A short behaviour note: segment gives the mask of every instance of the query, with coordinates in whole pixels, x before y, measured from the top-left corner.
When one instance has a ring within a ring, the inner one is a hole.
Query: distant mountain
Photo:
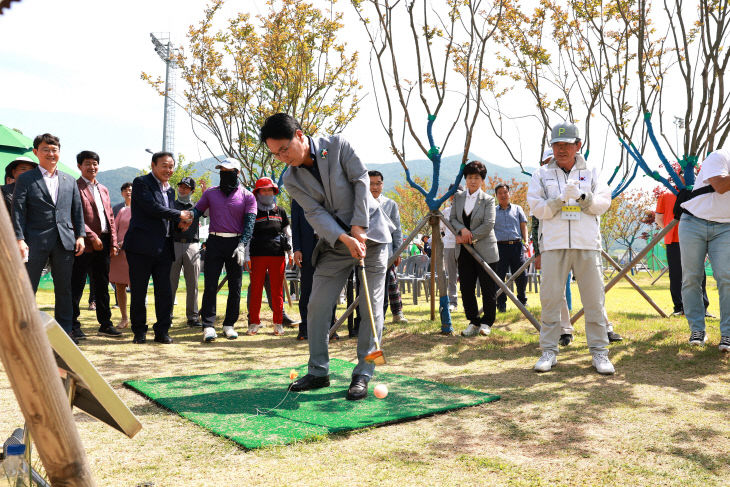
[[[372,170],[378,170],[384,175],[384,191],[391,191],[399,183],[405,181],[405,172],[399,162],[372,164],[367,167]],[[486,159],[470,152],[467,160],[478,160],[484,163],[487,169],[487,176],[498,176],[505,180],[509,180],[514,177],[517,181],[528,181],[530,177],[522,173],[518,166],[509,168],[490,163]],[[460,167],[462,154],[442,157],[439,181],[439,188],[445,190],[453,183]],[[431,181],[433,173],[433,167],[431,161],[424,159],[406,161],[406,164],[410,170],[411,176],[427,177]],[[530,172],[533,168],[525,168]],[[461,185],[465,184],[462,179]]]
[[[97,175],[97,180],[109,189],[112,205],[120,203],[123,201],[120,190],[123,183],[128,182],[132,182],[133,179],[141,174],[141,170],[127,166],[121,168],[104,171],[100,171]]]
[[[140,170],[132,167],[124,167],[118,169],[103,171],[98,174],[99,181],[110,189],[113,205],[121,201],[120,188],[122,183],[129,181],[140,174]],[[384,177],[384,191],[391,191],[399,183],[405,181],[405,173],[399,161],[379,164],[370,164],[367,168],[380,171]],[[475,154],[469,153],[469,160],[478,160],[483,161],[487,169],[487,176],[498,176],[505,180],[509,180],[514,177],[518,181],[529,181],[529,176],[522,174],[518,166],[508,168],[494,164]],[[439,181],[439,187],[444,191],[454,180],[460,167],[462,155],[453,155],[442,158]],[[207,171],[211,171],[211,179],[212,185],[219,185],[219,177],[215,167],[217,160],[221,160],[225,157],[220,155],[218,159],[212,157],[193,163],[194,177],[200,177]],[[406,161],[412,176],[432,178],[432,163],[425,159]],[[525,168],[530,172],[535,168]]]

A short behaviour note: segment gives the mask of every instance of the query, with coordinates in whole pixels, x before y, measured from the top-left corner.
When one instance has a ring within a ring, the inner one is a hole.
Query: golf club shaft
[[[359,262],[359,264],[361,275],[361,280],[363,288],[363,292],[365,296],[368,314],[369,319],[376,347],[376,350],[380,350],[380,342],[378,337],[374,319],[369,291],[365,269],[364,261],[362,258]]]

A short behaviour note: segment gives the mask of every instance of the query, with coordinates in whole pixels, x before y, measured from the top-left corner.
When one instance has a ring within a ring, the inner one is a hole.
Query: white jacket
[[[594,167],[588,167],[584,158],[579,153],[572,169],[568,175],[559,167],[554,159],[534,172],[528,188],[527,200],[532,214],[540,220],[539,243],[541,252],[559,249],[601,250],[601,244],[599,216],[608,210],[611,203],[611,191],[605,182],[599,180],[601,171]],[[580,220],[561,220],[561,210],[564,203],[560,198],[568,179],[578,181],[578,186],[585,197],[577,202],[581,208]]]

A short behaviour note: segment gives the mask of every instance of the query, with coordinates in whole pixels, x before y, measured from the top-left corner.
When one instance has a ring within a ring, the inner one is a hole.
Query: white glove
[[[239,266],[243,267],[245,260],[245,246],[243,243],[239,243],[232,255],[233,258],[235,258]]]
[[[581,192],[576,182],[569,180],[566,185],[563,191],[562,197],[563,201],[577,200],[581,197]]]

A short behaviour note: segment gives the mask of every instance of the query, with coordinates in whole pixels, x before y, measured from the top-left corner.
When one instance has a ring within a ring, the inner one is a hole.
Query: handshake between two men
[[[179,230],[186,231],[190,227],[193,221],[194,217],[193,212],[186,210],[182,210],[180,213],[180,221],[177,227],[181,229]]]

